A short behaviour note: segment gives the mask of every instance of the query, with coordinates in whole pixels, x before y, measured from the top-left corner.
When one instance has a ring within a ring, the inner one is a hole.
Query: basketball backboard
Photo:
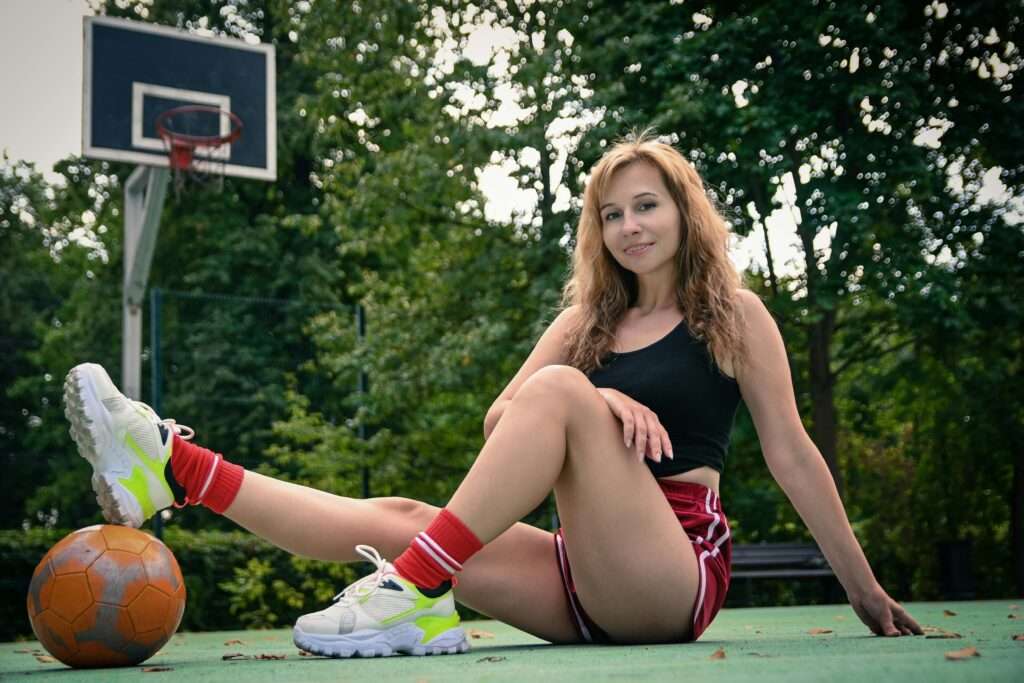
[[[268,180],[276,180],[276,120],[275,47],[229,38],[199,36],[180,29],[99,16],[84,18],[83,127],[83,155],[92,158],[163,167],[169,167],[168,144],[157,134],[156,121],[161,112],[193,104],[203,111],[213,107],[236,114],[245,128],[238,139],[212,150],[196,150],[194,168],[237,177]],[[199,128],[192,131],[207,135],[226,134],[231,121],[225,116],[208,115],[193,122]]]

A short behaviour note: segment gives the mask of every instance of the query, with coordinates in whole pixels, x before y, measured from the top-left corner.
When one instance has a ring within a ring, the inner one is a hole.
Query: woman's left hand
[[[849,595],[849,599],[851,606],[862,621],[874,634],[882,636],[923,635],[923,631],[920,626],[904,609],[901,605],[894,600],[882,589],[879,584],[874,589],[860,596]]]

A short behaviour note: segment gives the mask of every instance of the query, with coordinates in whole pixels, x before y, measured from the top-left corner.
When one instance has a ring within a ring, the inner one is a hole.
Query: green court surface
[[[292,643],[289,630],[177,634],[158,654],[141,666],[118,669],[72,671],[58,663],[41,661],[38,642],[0,643],[0,679],[35,681],[283,681],[525,681],[583,681],[614,680],[669,681],[705,680],[770,682],[821,681],[999,681],[1024,680],[1024,642],[1012,638],[1024,632],[1024,612],[1013,601],[914,603],[907,606],[931,637],[880,638],[870,635],[847,605],[782,608],[725,609],[698,643],[654,646],[552,646],[495,621],[468,622],[474,648],[467,655],[339,660],[302,656]],[[957,660],[947,659],[946,653],[973,647],[979,655]]]

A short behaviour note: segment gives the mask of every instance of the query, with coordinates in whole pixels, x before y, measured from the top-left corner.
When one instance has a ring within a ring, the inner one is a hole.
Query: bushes
[[[289,625],[301,614],[326,605],[339,590],[357,577],[359,566],[316,561],[295,557],[247,533],[210,531],[195,532],[172,528],[167,530],[164,541],[175,554],[186,581],[189,598],[180,630],[214,630],[248,628],[274,628]],[[33,636],[26,612],[25,601],[32,573],[41,558],[68,531],[32,529],[27,531],[0,530],[0,641]]]

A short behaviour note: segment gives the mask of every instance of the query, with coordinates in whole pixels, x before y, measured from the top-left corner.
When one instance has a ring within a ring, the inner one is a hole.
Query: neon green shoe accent
[[[457,612],[447,616],[426,616],[415,619],[414,624],[423,631],[424,635],[420,643],[427,643],[439,635],[459,625],[460,618]]]
[[[141,468],[134,466],[129,477],[125,478],[119,478],[119,482],[135,496],[146,517],[150,517],[156,512],[150,492],[150,482]],[[125,442],[135,454],[146,469],[150,471],[163,490],[167,499],[173,500],[174,496],[164,476],[164,464],[157,459],[151,458],[135,441],[129,433],[125,438]]]
[[[387,624],[398,621],[417,611],[430,609],[447,594],[433,598],[428,597],[421,594],[416,586],[410,582],[398,578],[398,580],[414,591],[417,596],[415,603],[411,608],[403,612],[388,618],[382,619],[380,623]]]

